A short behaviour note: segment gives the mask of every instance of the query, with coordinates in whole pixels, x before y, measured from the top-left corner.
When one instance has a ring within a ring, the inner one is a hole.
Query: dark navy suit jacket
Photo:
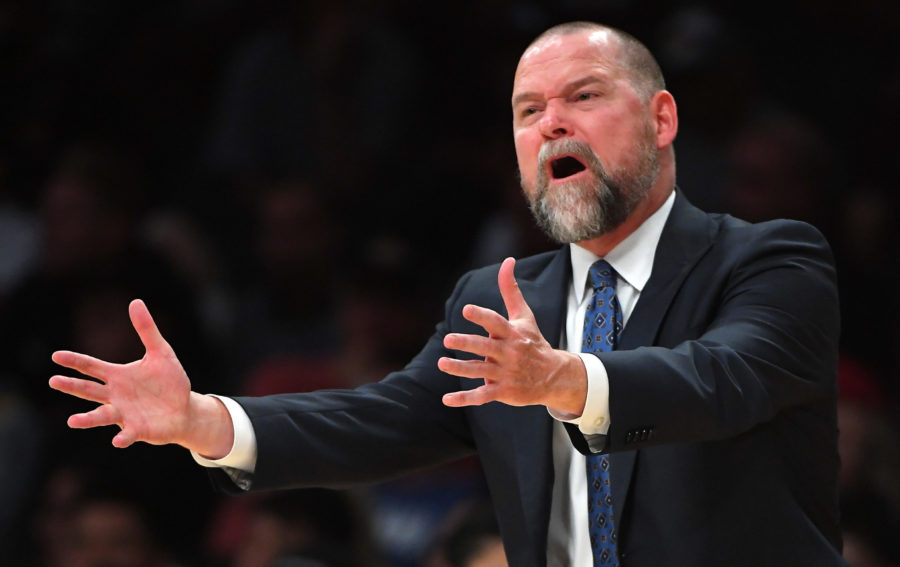
[[[822,236],[811,226],[790,220],[751,224],[727,216],[703,213],[679,194],[663,231],[650,278],[624,330],[618,351],[599,354],[609,374],[611,425],[605,448],[611,453],[614,500],[622,566],[628,567],[842,566],[837,510],[836,371],[839,329],[838,302],[832,256]],[[446,304],[446,317],[420,353],[402,370],[356,390],[237,399],[249,414],[257,435],[258,458],[252,489],[316,486],[341,487],[382,480],[478,452],[485,471],[511,567],[545,566],[553,471],[551,443],[552,419],[543,406],[512,407],[497,403],[462,409],[447,408],[440,403],[443,393],[477,386],[477,381],[456,378],[436,370],[440,356],[467,357],[442,347],[446,332],[484,332],[461,317],[462,306],[472,303],[506,313],[496,283],[498,265],[463,275]],[[561,335],[571,271],[568,249],[518,260],[516,277],[546,339],[556,346]],[[584,453],[589,447],[577,429],[569,428],[572,441]],[[229,481],[217,470],[216,482],[227,489]]]

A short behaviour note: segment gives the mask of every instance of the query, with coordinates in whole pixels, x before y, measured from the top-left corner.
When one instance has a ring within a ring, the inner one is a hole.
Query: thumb
[[[128,428],[124,428],[113,438],[112,443],[114,447],[119,448],[126,448],[133,444],[136,440],[134,434]]]
[[[506,308],[509,320],[534,317],[522,294],[514,275],[515,259],[511,257],[504,259],[498,273],[498,286]]]
[[[129,306],[129,313],[132,324],[139,336],[141,341],[148,352],[162,349],[167,345],[148,310],[144,302],[139,299],[134,299]]]

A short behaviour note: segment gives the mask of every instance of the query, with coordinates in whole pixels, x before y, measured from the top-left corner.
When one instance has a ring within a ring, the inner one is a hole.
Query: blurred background
[[[780,216],[806,220],[825,232],[838,259],[843,321],[840,413],[845,553],[855,567],[900,566],[900,435],[898,431],[900,352],[896,132],[900,124],[900,3],[888,0],[722,3],[578,0],[243,2],[232,0],[125,2],[110,0],[5,0],[0,3],[0,565],[29,567],[227,567],[308,566],[445,567],[497,564],[497,533],[476,459],[349,493],[314,490],[233,499],[216,494],[186,451],[173,447],[112,448],[113,431],[71,431],[66,416],[93,407],[49,390],[50,352],[63,347],[121,363],[142,357],[142,348],[127,319],[127,303],[143,297],[201,393],[254,394],[356,386],[402,366],[427,339],[458,276],[471,267],[553,248],[534,227],[519,190],[511,135],[510,92],[517,57],[534,36],[554,23],[585,18],[620,27],[642,39],[658,57],[679,107],[678,186],[696,205],[756,221]]]

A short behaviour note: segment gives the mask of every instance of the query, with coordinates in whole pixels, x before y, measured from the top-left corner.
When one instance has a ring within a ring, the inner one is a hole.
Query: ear
[[[678,126],[678,120],[676,103],[671,93],[665,90],[661,90],[656,93],[651,100],[649,106],[650,114],[656,125],[657,148],[660,149],[670,146],[676,137]]]

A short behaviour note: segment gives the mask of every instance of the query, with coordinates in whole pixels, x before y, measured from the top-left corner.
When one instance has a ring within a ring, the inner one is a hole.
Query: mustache
[[[561,154],[570,154],[581,159],[588,168],[594,171],[605,171],[599,158],[593,151],[587,143],[569,138],[560,138],[562,139],[551,140],[543,143],[539,151],[538,159],[539,175],[546,175],[548,162],[553,158]]]
[[[587,143],[570,138],[561,138],[544,142],[539,150],[536,183],[537,193],[542,196],[548,189],[550,178],[550,168],[549,163],[553,158],[562,154],[567,154],[578,158],[594,176],[597,183],[601,186],[607,187],[615,185],[603,163]]]

